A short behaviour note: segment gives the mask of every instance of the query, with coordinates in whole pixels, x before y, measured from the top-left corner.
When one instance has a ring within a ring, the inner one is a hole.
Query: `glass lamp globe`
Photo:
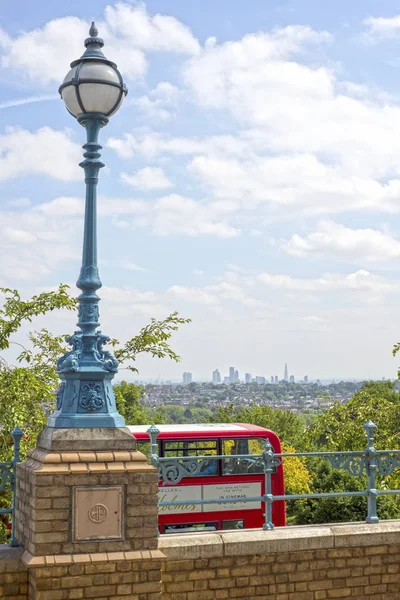
[[[127,89],[115,64],[106,59],[101,49],[104,44],[103,40],[98,37],[98,32],[93,22],[89,32],[90,37],[85,40],[86,50],[81,58],[71,63],[71,67],[59,89],[60,94],[69,112],[75,117],[89,113],[99,113],[107,117],[113,115],[120,107],[127,93]]]

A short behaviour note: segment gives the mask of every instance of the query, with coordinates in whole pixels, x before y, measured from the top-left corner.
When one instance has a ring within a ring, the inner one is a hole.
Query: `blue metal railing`
[[[376,450],[374,446],[374,432],[377,427],[370,419],[364,426],[367,439],[367,448],[362,451],[284,453],[274,453],[272,446],[268,440],[265,441],[265,448],[262,454],[248,454],[234,455],[234,459],[238,465],[245,466],[251,464],[254,472],[264,474],[265,480],[265,491],[264,495],[240,498],[240,502],[265,502],[265,518],[263,529],[268,530],[273,529],[272,506],[274,501],[351,496],[367,497],[367,508],[366,523],[378,523],[377,508],[377,497],[381,495],[400,494],[400,489],[389,490],[376,488],[376,476],[389,476],[396,468],[400,467],[400,450]],[[319,457],[327,460],[333,469],[343,469],[353,476],[367,476],[367,489],[363,491],[273,495],[272,490],[272,476],[277,467],[284,463],[284,458]],[[160,431],[153,425],[147,430],[150,437],[151,445],[151,464],[157,468],[159,473],[159,481],[167,485],[178,485],[183,478],[204,476],[203,470],[212,461],[217,461],[221,460],[232,461],[232,455],[185,456],[181,457],[159,457],[158,452],[157,438]],[[212,499],[168,501],[159,502],[159,508],[165,507],[188,506],[210,504],[225,504],[238,502],[237,498],[216,498]],[[254,467],[260,470],[254,471]]]
[[[0,462],[0,492],[4,493],[9,488],[12,492],[12,503],[11,507],[5,508],[0,508],[0,516],[5,515],[11,515],[11,529],[10,546],[18,546],[18,543],[15,537],[15,498],[16,476],[16,466],[20,461],[20,443],[23,436],[23,431],[17,426],[11,433],[13,440],[13,459],[9,462]]]

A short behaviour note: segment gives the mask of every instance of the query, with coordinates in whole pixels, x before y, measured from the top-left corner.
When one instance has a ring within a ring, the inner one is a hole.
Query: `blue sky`
[[[84,185],[78,165],[85,134],[57,99],[57,90],[72,60],[80,56],[90,20],[94,18],[106,43],[104,53],[118,64],[130,90],[126,102],[102,132],[104,162],[99,185],[99,256],[102,281],[102,330],[123,340],[153,317],[161,318],[175,309],[194,320],[175,337],[174,347],[183,357],[181,365],[142,358],[138,364],[143,378],[178,379],[186,369],[198,379],[209,378],[216,366],[225,374],[230,365],[256,375],[282,375],[285,361],[296,378],[394,377],[397,369],[390,350],[398,338],[400,234],[400,0],[383,5],[375,1],[322,3],[302,0],[284,2],[208,0],[108,3],[104,2],[34,3],[25,0],[0,8],[0,248],[3,257],[0,284],[20,288],[26,295],[64,281],[73,285],[79,272]],[[45,323],[56,331],[69,332],[75,327],[70,315],[60,315]]]

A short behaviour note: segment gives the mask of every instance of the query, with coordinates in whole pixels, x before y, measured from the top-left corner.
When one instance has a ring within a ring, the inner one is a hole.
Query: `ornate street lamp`
[[[96,292],[102,285],[99,275],[97,261],[97,220],[96,211],[98,172],[104,165],[100,160],[101,146],[98,142],[99,130],[108,123],[108,118],[119,109],[127,93],[127,89],[115,64],[107,59],[101,49],[105,43],[98,36],[97,28],[93,22],[88,33],[90,37],[85,40],[86,49],[81,58],[71,63],[71,68],[59,89],[60,94],[68,110],[86,130],[87,142],[83,147],[85,160],[79,164],[85,171],[86,197],[82,265],[77,286],[82,292],[79,297],[78,330],[66,340],[73,348],[58,360],[57,367],[61,382],[57,395],[56,411],[48,418],[48,426],[57,428],[124,427],[124,420],[117,410],[111,381],[118,369],[118,360],[103,346],[111,339],[99,331],[99,297]]]

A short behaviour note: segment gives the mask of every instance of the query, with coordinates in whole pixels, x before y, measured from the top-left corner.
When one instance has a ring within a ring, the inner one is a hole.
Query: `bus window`
[[[244,527],[244,520],[240,520],[234,519],[236,520],[226,520],[222,521],[222,529],[224,530],[237,529],[243,529]]]
[[[188,440],[184,441],[168,440],[163,440],[163,456],[166,457],[200,456],[207,455],[217,455],[217,442],[216,438],[211,440]]]
[[[217,531],[217,522],[207,522],[205,523],[193,523],[166,525],[164,529],[164,534],[181,533],[198,532]]]
[[[230,459],[223,459],[223,475],[247,475],[262,474],[264,471],[262,462],[254,458],[238,458],[235,456],[242,454],[263,454],[265,440],[258,438],[253,438],[251,439],[224,439],[222,442],[222,455],[230,455]]]
[[[142,441],[137,441],[137,450],[144,454],[149,460],[150,458],[151,450],[151,446],[150,442]]]

